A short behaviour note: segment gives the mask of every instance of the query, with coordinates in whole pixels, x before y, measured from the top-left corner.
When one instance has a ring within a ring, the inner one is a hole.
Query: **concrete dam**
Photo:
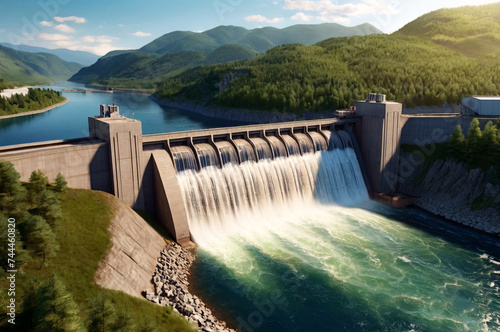
[[[401,104],[376,100],[357,103],[358,117],[350,119],[328,119],[245,126],[143,136],[140,121],[114,116],[89,118],[89,138],[9,146],[0,149],[0,160],[11,161],[26,182],[33,170],[41,169],[51,180],[61,171],[71,187],[102,190],[113,194],[130,206],[147,211],[158,219],[177,242],[184,244],[193,239],[198,242],[203,234],[193,234],[189,223],[212,224],[212,232],[227,219],[241,216],[250,211],[312,199],[328,202],[342,202],[367,196],[367,189],[376,193],[388,193],[394,190],[398,172]]]

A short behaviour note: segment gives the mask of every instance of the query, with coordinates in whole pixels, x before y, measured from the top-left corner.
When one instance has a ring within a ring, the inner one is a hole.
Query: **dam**
[[[118,107],[112,106],[106,117],[101,107],[101,115],[89,118],[89,138],[15,145],[0,148],[0,159],[12,162],[25,182],[33,170],[41,169],[51,180],[61,171],[71,187],[106,191],[115,195],[129,206],[147,211],[158,219],[176,241],[182,244],[191,241],[189,222],[195,212],[183,204],[188,200],[205,207],[204,213],[234,214],[247,204],[254,206],[274,204],[313,197],[319,190],[328,190],[332,187],[343,188],[348,182],[376,193],[390,193],[394,188],[394,178],[398,172],[401,104],[378,100],[358,102],[358,118],[312,120],[149,135],[143,135],[140,121],[118,116]],[[205,179],[196,180],[198,188],[211,188],[212,195],[180,187],[181,179],[195,183],[185,175],[194,173]],[[341,201],[350,196],[345,193],[330,193],[325,199]],[[229,195],[224,200],[215,202],[210,196],[223,191]],[[217,180],[225,177],[226,181]]]
[[[396,103],[364,101],[357,105],[357,118],[302,121],[150,135],[143,135],[140,121],[120,117],[93,117],[89,119],[90,136],[85,138],[0,147],[0,160],[10,160],[26,182],[33,170],[42,169],[51,181],[61,171],[71,187],[103,190],[113,194],[128,205],[151,213],[162,223],[176,241],[182,244],[198,243],[198,257],[190,272],[196,294],[225,320],[230,327],[245,331],[425,331],[498,330],[500,323],[500,281],[498,240],[446,223],[418,209],[395,209],[367,200],[368,193],[390,193],[397,177],[398,152],[402,117]],[[421,129],[413,131],[411,135],[422,135]]]

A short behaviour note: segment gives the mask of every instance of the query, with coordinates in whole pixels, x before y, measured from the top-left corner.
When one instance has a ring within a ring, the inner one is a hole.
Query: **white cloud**
[[[276,17],[271,19],[261,15],[252,15],[245,17],[245,21],[250,22],[269,23],[278,23],[284,20],[284,18],[282,18]]]
[[[332,1],[328,0],[313,1],[309,0],[285,0],[285,4],[284,9],[293,10],[299,10],[307,12],[316,12],[316,19],[323,21],[332,21],[345,24],[350,23],[350,17],[373,15],[380,13],[395,15],[399,12],[397,8],[393,4],[384,2],[386,0],[363,0],[357,3],[351,3],[337,4]]]
[[[96,45],[92,46],[86,45],[78,45],[73,47],[69,47],[69,49],[74,50],[84,51],[93,53],[97,55],[102,56],[113,50],[124,49],[122,48],[113,46],[113,45],[105,43],[103,43]]]
[[[130,35],[132,35],[138,37],[147,37],[151,36],[151,33],[147,33],[139,31],[136,32]]]
[[[297,13],[290,18],[293,20],[297,20],[306,22],[311,20],[312,16],[304,14],[303,12],[299,12]]]
[[[45,33],[41,33],[38,35],[40,39],[47,41],[51,41],[53,42],[57,41],[70,40],[71,38],[72,37],[62,34],[53,34]]]
[[[86,21],[86,19],[81,17],[71,16],[67,17],[54,17],[54,20],[60,23],[63,23],[67,21],[72,21],[76,23],[85,23]]]
[[[54,27],[55,30],[57,30],[61,32],[68,33],[74,33],[75,31],[75,29],[65,24],[59,24]]]
[[[88,35],[83,37],[82,36],[81,40],[86,43],[101,43],[108,44],[112,42],[113,40],[117,40],[120,39],[116,37],[106,36],[107,35],[95,36]]]
[[[331,15],[325,14],[323,15],[317,16],[316,19],[320,21],[329,22],[339,23],[340,24],[347,25],[351,23],[351,19],[348,17],[336,15]]]
[[[53,25],[53,23],[51,22],[46,21],[42,21],[41,20],[40,25],[48,27],[52,27]]]

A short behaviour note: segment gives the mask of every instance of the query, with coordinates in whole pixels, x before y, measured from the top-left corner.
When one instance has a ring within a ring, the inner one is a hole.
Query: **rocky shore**
[[[422,182],[415,186],[415,184],[421,176],[422,167],[414,167],[410,172],[408,169],[412,159],[409,153],[402,153],[401,158],[401,165],[400,174],[407,175],[400,178],[398,191],[416,197],[415,204],[420,207],[432,213],[469,227],[495,235],[500,236],[500,186],[490,183],[485,172],[480,169],[468,170],[465,163],[456,161],[452,159],[438,160],[431,166]],[[471,204],[477,199],[491,201],[491,206],[485,209],[471,210]]]
[[[189,284],[188,280],[189,268],[195,259],[195,255],[188,250],[174,243],[168,245],[162,250],[152,279],[154,286],[154,292],[143,291],[143,294],[148,300],[162,306],[172,306],[173,310],[181,314],[189,321],[196,325],[199,330],[206,332],[218,331],[225,332],[237,332],[234,330],[227,328],[225,322],[220,321],[212,314],[210,310],[197,296],[190,293],[188,288]]]

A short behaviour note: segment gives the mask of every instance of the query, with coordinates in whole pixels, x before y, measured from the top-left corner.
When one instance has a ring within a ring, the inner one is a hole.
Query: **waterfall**
[[[239,223],[256,223],[262,220],[273,220],[272,215],[306,208],[316,201],[325,204],[335,203],[345,205],[355,204],[368,198],[367,192],[355,153],[351,148],[312,152],[313,146],[310,140],[307,148],[309,153],[302,155],[298,154],[272,159],[266,157],[257,162],[249,156],[255,156],[246,141],[240,140],[235,144],[240,147],[241,164],[224,162],[224,166],[220,168],[209,162],[199,172],[194,168],[186,168],[177,175],[184,200],[191,232],[195,241],[200,242],[201,238],[210,238],[214,235],[238,227]],[[296,141],[288,141],[288,136],[284,139],[294,153],[299,146]],[[271,151],[264,151],[261,156],[267,156]],[[321,144],[319,138],[317,144]]]

